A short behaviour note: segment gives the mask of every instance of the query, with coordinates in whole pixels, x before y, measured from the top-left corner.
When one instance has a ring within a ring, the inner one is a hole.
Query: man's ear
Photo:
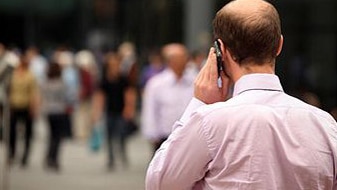
[[[280,38],[278,48],[276,53],[276,57],[277,56],[281,53],[283,45],[283,35],[281,35]]]
[[[220,44],[220,48],[222,57],[223,60],[221,61],[226,61],[224,60],[228,58],[225,58],[229,55],[225,54],[228,52],[226,52],[227,48],[221,39],[216,39],[218,40]]]
[[[220,47],[221,55],[224,55],[225,49],[224,44],[222,40],[218,38],[217,40],[220,44]]]
[[[235,59],[232,54],[227,47],[220,38],[219,40],[218,38],[218,40],[220,43],[221,52],[222,52],[223,61],[227,62],[228,60],[234,62],[235,62]]]

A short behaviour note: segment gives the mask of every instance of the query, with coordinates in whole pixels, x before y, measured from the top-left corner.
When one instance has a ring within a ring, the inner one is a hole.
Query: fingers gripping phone
[[[223,72],[223,66],[224,66],[223,62],[222,55],[220,47],[220,42],[217,40],[214,41],[214,46],[216,55],[217,65],[218,78],[217,83],[218,87],[220,88],[222,87],[221,72]]]

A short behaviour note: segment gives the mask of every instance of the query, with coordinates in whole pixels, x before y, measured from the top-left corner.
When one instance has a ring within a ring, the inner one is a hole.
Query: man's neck
[[[266,63],[261,65],[255,64],[246,64],[240,67],[239,68],[237,72],[233,76],[234,82],[235,82],[244,75],[251,74],[259,74],[257,73],[266,74],[274,74],[275,72],[275,64],[273,63]]]
[[[242,66],[243,72],[245,74],[259,73],[274,74],[275,72],[275,64],[271,63],[265,63],[267,64],[259,65],[252,65],[254,64]]]

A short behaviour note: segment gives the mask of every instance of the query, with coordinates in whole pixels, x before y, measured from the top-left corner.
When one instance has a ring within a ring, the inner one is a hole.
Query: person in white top
[[[142,102],[141,123],[143,133],[153,146],[153,150],[154,152],[169,135],[173,124],[180,117],[193,95],[193,81],[195,77],[186,72],[186,65],[188,62],[188,52],[185,46],[177,43],[174,43],[163,46],[163,55],[167,65],[165,70],[151,78],[146,85],[144,90]]]
[[[214,37],[220,41],[224,70],[221,74],[222,87],[218,87],[217,82],[218,76],[215,49],[211,48],[205,65],[198,75],[195,84],[194,97],[180,119],[174,124],[172,133],[157,151],[148,168],[146,178],[146,190],[185,190],[189,189],[200,190],[235,190],[239,189],[250,190],[264,190],[268,189],[289,190],[301,189],[320,190],[337,190],[337,123],[327,112],[288,95],[284,92],[279,79],[275,73],[275,59],[280,54],[283,42],[279,17],[275,8],[268,2],[261,0],[235,0],[226,5],[217,13],[213,23]],[[232,98],[225,100],[228,96],[231,82],[235,83]]]

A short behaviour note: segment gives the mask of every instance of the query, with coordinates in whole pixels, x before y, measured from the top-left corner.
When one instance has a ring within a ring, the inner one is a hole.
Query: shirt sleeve
[[[173,132],[156,153],[148,168],[146,178],[146,190],[181,190],[192,189],[200,180],[204,178],[205,174],[208,170],[208,164],[212,159],[208,148],[206,136],[203,127],[203,123],[200,114],[194,114],[189,121],[185,124],[180,121],[176,122]]]
[[[182,116],[180,120],[182,123],[186,123],[190,118],[191,114],[198,108],[203,105],[205,105],[205,103],[204,103],[198,99],[194,97],[193,97],[189,103]],[[173,129],[174,131],[174,128]]]

